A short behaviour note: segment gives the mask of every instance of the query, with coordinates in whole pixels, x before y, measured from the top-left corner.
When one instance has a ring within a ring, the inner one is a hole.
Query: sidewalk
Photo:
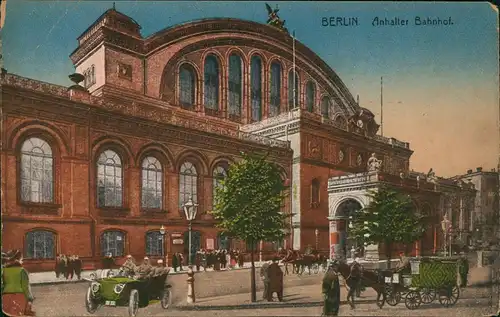
[[[102,270],[89,270],[81,272],[81,278],[79,281],[74,275],[72,280],[67,280],[63,277],[56,278],[55,271],[46,272],[42,272],[30,273],[29,277],[31,285],[47,285],[56,284],[73,283],[77,283],[86,282],[85,278],[86,279],[90,279],[91,274],[95,272],[98,276]],[[222,272],[234,270],[251,269],[251,262],[245,262],[242,268],[237,267],[229,270],[227,269],[221,269],[221,273]],[[175,272],[171,267],[170,275],[185,274],[187,273],[187,266],[183,266],[184,271],[179,271]],[[260,268],[264,262],[255,262],[255,267]],[[213,269],[208,269],[205,271],[209,272],[214,271]],[[194,271],[196,272],[196,266],[193,266]],[[200,272],[203,272],[205,269],[201,268]]]

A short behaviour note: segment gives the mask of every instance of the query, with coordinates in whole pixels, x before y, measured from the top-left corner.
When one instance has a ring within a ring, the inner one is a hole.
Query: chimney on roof
[[[482,172],[482,167],[477,167],[476,170],[478,172]]]
[[[470,170],[467,170],[467,174],[471,174],[472,173],[472,169],[468,169]]]
[[[85,77],[81,74],[77,73],[72,73],[74,74],[69,75],[70,80],[73,81],[74,85],[70,86],[68,89],[70,95],[70,99],[75,101],[88,102],[90,101],[90,94],[87,89],[80,85],[81,82],[84,81]]]

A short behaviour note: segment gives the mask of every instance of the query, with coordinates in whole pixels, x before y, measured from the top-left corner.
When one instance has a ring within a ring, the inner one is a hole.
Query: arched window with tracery
[[[288,80],[288,97],[289,109],[293,109],[299,107],[299,84],[300,86],[299,77],[296,71],[294,77],[294,70],[290,70]]]
[[[151,256],[161,256],[165,254],[164,251],[164,241],[165,237],[166,236],[162,235],[160,231],[150,231],[146,233],[146,255]]]
[[[331,105],[330,99],[328,96],[324,96],[321,101],[321,113],[323,117],[328,118],[331,116],[333,116],[334,115],[330,113],[330,103]]]
[[[269,115],[272,117],[277,115],[280,113],[281,97],[281,65],[277,62],[273,62],[271,65],[270,98],[270,111]]]
[[[161,209],[162,205],[163,181],[162,166],[158,159],[154,157],[150,156],[145,158],[142,163],[142,191],[141,204],[142,208],[149,209]]]
[[[306,106],[308,111],[310,112],[314,112],[315,96],[316,90],[314,82],[310,81],[308,81],[308,83],[306,85]]]
[[[320,181],[317,179],[313,179],[311,183],[311,204],[313,208],[315,208],[319,205],[320,199]]]
[[[237,116],[241,116],[242,96],[242,64],[241,57],[237,54],[231,54],[229,58],[229,75],[228,82],[229,96],[228,101],[229,115]]]
[[[108,231],[104,231],[101,235],[101,255],[105,256],[111,254],[113,257],[122,256],[124,255],[125,238],[125,234],[123,232],[116,230],[110,230]]]
[[[54,203],[54,195],[53,190],[54,186],[53,171],[53,164],[54,162],[52,149],[48,143],[40,138],[33,137],[28,139],[22,144],[21,151],[20,178],[21,182],[21,200],[26,202],[43,203]]]
[[[181,208],[191,197],[193,202],[197,204],[197,196],[198,174],[196,168],[191,162],[184,162],[180,168],[179,179],[179,203]]]
[[[51,259],[55,258],[56,240],[56,236],[53,232],[46,230],[32,230],[34,231],[27,232],[25,236],[25,252],[24,256],[28,259]]]
[[[251,59],[251,66],[250,70],[251,74],[251,115],[252,121],[260,121],[262,116],[262,59],[258,56],[253,56]]]
[[[119,155],[115,152],[109,149],[102,152],[99,157],[97,163],[97,201],[99,207],[122,207],[123,203],[122,199],[123,197],[123,178],[122,161]]]
[[[181,106],[186,107],[192,107],[195,103],[196,77],[194,69],[189,64],[184,64],[180,66],[179,77],[179,102]]]
[[[212,55],[208,55],[205,59],[204,68],[204,103],[205,107],[210,109],[217,110],[219,103],[219,64],[216,56]]]
[[[215,201],[217,196],[217,189],[221,187],[222,187],[222,181],[226,178],[227,174],[227,171],[223,166],[219,165],[213,171],[213,205],[217,204],[216,203]]]

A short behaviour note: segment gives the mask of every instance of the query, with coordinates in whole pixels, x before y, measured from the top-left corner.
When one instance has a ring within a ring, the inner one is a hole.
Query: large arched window
[[[160,231],[150,231],[146,233],[146,249],[145,251],[147,256],[162,256],[165,254],[164,251],[164,235],[161,234]]]
[[[306,106],[308,111],[310,112],[314,112],[315,96],[316,90],[314,82],[310,81],[309,80],[306,86]]]
[[[278,115],[280,112],[281,98],[281,65],[277,62],[273,62],[271,65],[270,100],[270,111],[269,115],[272,117]]]
[[[141,207],[148,209],[162,209],[162,189],[163,181],[162,166],[160,162],[154,157],[150,156],[145,158],[142,163],[142,192]]]
[[[28,139],[22,144],[21,151],[21,164],[20,169],[21,191],[21,201],[39,203],[50,203],[54,202],[53,187],[54,187],[53,174],[53,155],[52,150],[48,143],[39,138],[34,137]]]
[[[228,81],[229,97],[228,101],[229,115],[239,116],[241,115],[242,95],[242,66],[241,57],[236,54],[231,54],[229,58],[229,76]]]
[[[26,233],[25,240],[25,257],[29,259],[51,259],[55,258],[56,236],[53,232],[45,230],[34,230]]]
[[[311,204],[313,208],[317,207],[320,201],[320,181],[317,179],[313,179],[311,183]]]
[[[205,58],[204,71],[204,104],[206,108],[217,110],[219,103],[219,64],[217,58],[213,55],[209,55]]]
[[[122,207],[123,189],[123,176],[121,159],[117,153],[111,150],[104,150],[99,157],[97,163],[97,199],[99,207]]]
[[[124,256],[125,236],[124,232],[119,231],[115,231],[109,230],[111,231],[106,231],[101,234],[101,255],[105,256],[110,253],[113,257],[120,256]]]
[[[321,113],[323,117],[329,118],[331,114],[330,113],[330,103],[331,105],[330,99],[328,96],[324,96],[321,100]]]
[[[222,186],[221,181],[227,176],[227,172],[225,168],[224,167],[219,165],[214,169],[213,174],[213,205],[215,205],[215,201],[217,194],[217,188],[221,187]]]
[[[196,168],[191,162],[184,162],[180,168],[179,183],[179,203],[181,208],[191,197],[193,202],[197,204],[197,190],[198,176]]]
[[[293,109],[297,107],[299,107],[299,85],[300,85],[299,81],[299,77],[296,71],[294,77],[294,72],[292,69],[289,73],[288,82],[288,97],[289,109]]]
[[[260,56],[253,56],[251,59],[251,69],[250,67],[251,75],[251,117],[253,121],[257,121],[261,120],[262,110],[262,62]]]
[[[195,102],[196,75],[194,70],[191,66],[187,64],[183,64],[180,68],[179,75],[179,101],[181,106],[188,107],[194,106]]]

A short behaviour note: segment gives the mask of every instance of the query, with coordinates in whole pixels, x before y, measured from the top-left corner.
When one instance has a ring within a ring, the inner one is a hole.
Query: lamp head
[[[319,234],[319,230],[317,229],[315,229],[315,235],[318,235]]]
[[[164,226],[162,225],[160,229],[160,234],[163,235],[164,235],[166,231]]]

